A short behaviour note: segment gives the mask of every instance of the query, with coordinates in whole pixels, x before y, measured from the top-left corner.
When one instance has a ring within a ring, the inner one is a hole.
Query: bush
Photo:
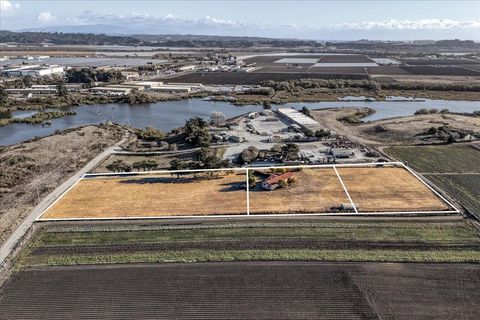
[[[439,130],[435,127],[432,127],[428,129],[426,133],[430,135],[436,135],[438,131]]]
[[[145,140],[159,140],[164,139],[166,135],[163,131],[150,126],[149,126],[142,130],[138,130],[136,133],[137,137],[138,137]]]
[[[428,109],[423,108],[421,109],[420,109],[414,112],[416,113],[413,114],[418,115],[427,114],[429,113]]]
[[[241,159],[244,163],[248,163],[252,161],[259,156],[259,152],[258,148],[251,146],[242,151],[241,155]]]

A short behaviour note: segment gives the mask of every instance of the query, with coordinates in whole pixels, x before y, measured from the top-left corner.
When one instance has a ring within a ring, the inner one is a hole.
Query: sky
[[[289,1],[256,1],[252,0],[234,1],[225,0],[221,1],[131,1],[58,0],[54,1],[44,0],[0,0],[0,29],[13,31],[22,30],[36,30],[122,34],[142,33],[151,34],[194,34],[248,36],[256,36],[321,40],[356,40],[361,39],[382,40],[451,39],[456,38],[480,41],[480,0],[472,1]]]

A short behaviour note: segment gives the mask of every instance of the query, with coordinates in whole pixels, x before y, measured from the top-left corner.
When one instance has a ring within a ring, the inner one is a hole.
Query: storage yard
[[[404,168],[395,166],[380,167],[363,166],[353,167],[338,167],[338,176],[334,167],[292,168],[288,185],[283,185],[280,181],[269,191],[265,190],[265,182],[275,176],[270,169],[249,169],[255,178],[254,185],[247,191],[245,187],[247,170],[241,169],[233,173],[228,171],[214,171],[207,175],[199,173],[181,173],[178,178],[173,174],[128,174],[124,176],[95,175],[84,178],[42,215],[40,220],[59,219],[77,219],[188,216],[240,215],[253,214],[300,214],[355,213],[356,211],[364,213],[389,212],[401,213],[410,212],[457,212],[439,198],[424,184]]]

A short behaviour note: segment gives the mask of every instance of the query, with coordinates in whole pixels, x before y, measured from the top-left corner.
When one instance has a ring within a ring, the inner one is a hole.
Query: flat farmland
[[[480,71],[480,64],[477,64],[473,65],[469,65],[465,66],[466,68],[471,69],[478,71]]]
[[[365,296],[349,276],[348,267],[337,271],[335,266],[323,267],[301,263],[292,264],[278,263],[241,263],[219,264],[209,264],[141,265],[59,268],[34,269],[21,273],[21,277],[9,284],[3,295],[4,302],[0,306],[0,312],[9,319],[82,319],[86,318],[99,319],[307,319],[377,319]]]
[[[322,56],[318,63],[372,63],[373,61],[366,56],[364,55],[357,55],[353,54],[351,55],[326,55]]]
[[[259,73],[305,73],[309,70],[310,66],[308,65],[297,65],[293,67],[288,67],[285,65],[279,64],[275,64],[271,66],[263,66],[258,69],[257,69],[252,72]]]
[[[46,219],[81,218],[146,217],[177,216],[229,214],[246,214],[246,191],[240,187],[245,181],[245,173],[241,173],[221,173],[218,178],[203,179],[181,176],[177,178],[168,174],[160,175],[154,174],[120,177],[99,177],[83,179],[53,206],[41,216]]]
[[[248,58],[243,60],[244,62],[248,64],[255,63],[258,65],[257,66],[273,64],[282,59],[314,59],[318,60],[319,59],[324,55],[320,54],[314,54],[310,55],[286,55],[264,56],[257,56]]]
[[[478,64],[478,61],[467,59],[400,59],[402,62],[408,65],[440,65],[449,66],[447,65],[455,66],[459,65]]]
[[[250,191],[250,214],[303,213],[321,213],[330,212],[332,207],[337,207],[341,204],[348,204],[349,201],[333,168],[316,168],[314,169],[305,169],[294,173],[296,181],[295,185],[271,191],[262,190],[259,181],[256,187]]]
[[[370,75],[411,75],[409,72],[403,69],[396,66],[378,66],[374,67],[367,67],[367,70]]]
[[[415,170],[423,174],[424,176],[461,203],[467,211],[478,216],[480,215],[480,150],[478,144],[469,144],[465,145],[435,146],[402,146],[385,148],[385,152],[397,159],[404,161]]]
[[[402,69],[414,75],[427,75],[450,76],[480,76],[480,72],[462,67],[454,66],[443,66],[439,67],[435,66],[401,66]]]
[[[139,217],[194,216],[241,215],[247,214],[247,193],[244,187],[246,171],[214,171],[207,177],[206,173],[183,173],[179,176],[167,173],[159,173],[89,176],[81,180],[42,215],[40,219],[65,219]],[[450,208],[418,179],[405,169],[400,167],[370,167],[339,167],[338,170],[355,204],[360,207],[360,212],[404,212],[446,210]],[[295,181],[287,186],[270,191],[263,190],[260,182],[272,173],[271,169],[251,169],[256,177],[256,185],[249,190],[249,208],[251,214],[299,214],[336,213],[342,205],[350,205],[350,201],[340,180],[332,167],[303,168],[299,170],[293,169]]]
[[[386,148],[385,152],[399,160],[405,162],[411,167],[418,172],[427,174],[430,173],[480,173],[480,149],[472,145],[455,145],[443,146],[397,146]]]
[[[176,264],[143,264],[116,266],[89,266],[36,268],[20,272],[0,292],[0,313],[8,319],[83,319],[87,318],[98,319],[277,319],[442,319],[478,319],[480,315],[480,270],[477,264],[325,263],[291,262],[235,262],[229,263]]]
[[[261,72],[261,68],[258,72],[249,73],[245,72],[196,72],[182,75],[170,78],[167,80],[163,79],[163,81],[168,82],[200,83],[221,85],[224,84],[247,84],[260,85],[262,82],[270,80],[277,81],[283,81],[305,79],[341,79],[364,80],[368,79],[368,75],[356,74],[325,74],[301,72]],[[290,70],[286,68],[283,70]]]
[[[335,74],[361,74],[365,75],[366,73],[365,68],[361,67],[313,67],[308,69],[308,72],[314,73]]]
[[[438,174],[426,175],[426,177],[455,198],[459,200],[468,211],[480,216],[480,173],[475,174],[450,174],[444,175]]]
[[[350,168],[340,167],[338,171],[353,201],[358,208],[359,212],[372,212],[393,211],[397,212],[420,211],[433,211],[448,210],[449,206],[436,195],[418,179],[405,169],[388,167],[382,168]]]

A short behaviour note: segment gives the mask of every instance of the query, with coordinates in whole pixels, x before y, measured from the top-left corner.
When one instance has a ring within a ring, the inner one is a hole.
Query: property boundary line
[[[246,198],[247,216],[251,215],[250,214],[250,199],[249,180],[249,170],[247,167],[246,172]]]
[[[333,168],[347,196],[356,214],[357,213],[358,215],[358,211],[347,189],[343,181],[343,180],[340,175],[335,166],[333,166]]]
[[[71,221],[94,221],[123,220],[145,220],[168,219],[189,219],[232,218],[253,218],[276,217],[303,217],[303,218],[311,216],[356,216],[393,215],[404,215],[427,214],[446,214],[457,213],[457,211],[448,210],[450,211],[414,211],[392,212],[361,212],[357,213],[351,212],[337,212],[315,213],[301,213],[279,214],[252,214],[248,215],[244,214],[230,215],[206,215],[184,216],[181,215],[177,216],[165,216],[125,217],[111,217],[83,218],[40,218],[36,220],[40,222]]]
[[[401,162],[396,161],[390,162],[357,163],[351,164],[337,164],[303,165],[280,166],[262,167],[227,168],[213,169],[169,170],[161,170],[138,172],[108,173],[88,173],[83,175],[44,210],[35,220],[40,222],[57,221],[90,221],[121,220],[143,220],[166,219],[184,219],[223,218],[239,218],[286,217],[330,216],[389,215],[435,214],[446,214],[459,213],[460,211],[449,201],[427,183],[411,169]],[[217,171],[244,171],[246,176],[245,181],[246,182],[247,206],[246,214],[216,215],[205,215],[151,216],[119,217],[72,218],[41,218],[44,214],[69,192],[74,187],[82,180],[90,177],[117,176],[129,175],[133,176],[155,174],[169,174],[195,172],[214,172]],[[263,214],[250,214],[250,192],[248,182],[248,171],[253,170],[280,169],[280,168],[292,169],[301,168],[333,168],[347,196],[353,207],[355,212],[332,212],[310,213]],[[405,169],[424,184],[425,186],[454,210],[446,210],[406,211],[383,211],[359,212],[354,203],[336,167],[370,167],[379,165],[385,166],[392,165],[396,165]]]
[[[81,181],[84,179],[85,175],[84,173],[75,183],[74,183],[68,188],[57,198],[34,220],[36,221],[40,221],[40,217],[52,207],[62,198],[72,189]]]
[[[400,162],[373,162],[371,163],[363,163],[341,164],[330,164],[308,165],[301,165],[279,166],[257,167],[245,167],[209,169],[195,169],[173,170],[159,170],[136,172],[129,172],[107,173],[88,173],[83,176],[82,179],[86,177],[105,176],[132,175],[164,174],[196,172],[228,171],[238,171],[253,170],[276,169],[283,168],[287,169],[304,168],[320,168],[343,167],[369,166],[384,165],[404,165]]]
[[[436,195],[445,202],[458,213],[461,211],[457,208],[449,201],[442,195],[433,188],[427,183],[416,173],[411,169],[404,164],[405,163],[400,162],[401,166],[408,171],[419,180]]]

